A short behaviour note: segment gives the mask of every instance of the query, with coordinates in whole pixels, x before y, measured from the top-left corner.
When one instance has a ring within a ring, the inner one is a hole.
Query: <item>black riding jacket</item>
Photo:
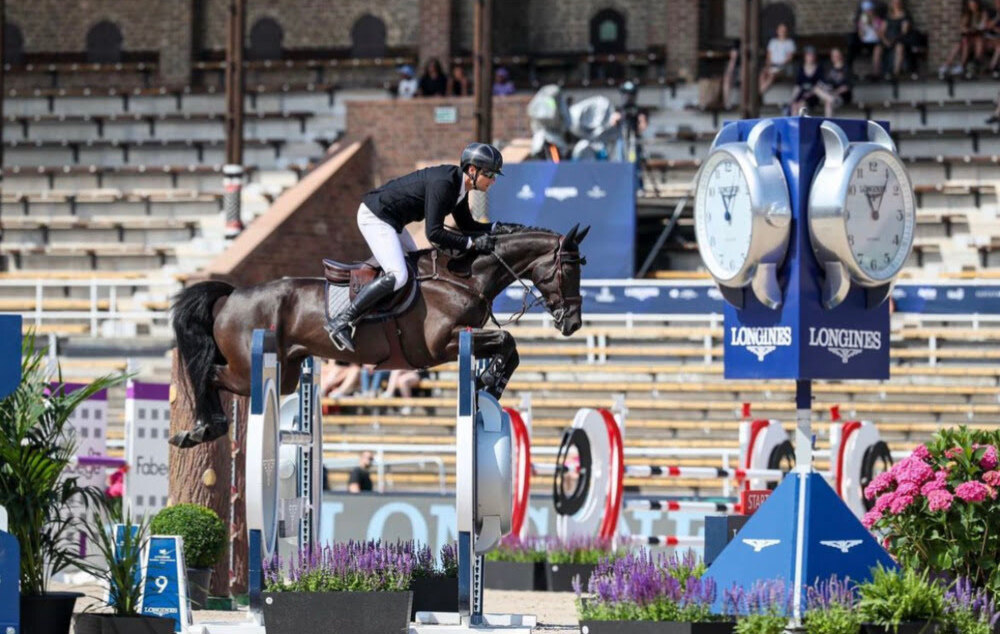
[[[438,247],[461,251],[468,249],[468,236],[444,228],[444,220],[447,215],[452,215],[458,228],[467,233],[482,233],[491,231],[492,224],[478,222],[473,219],[468,205],[468,193],[458,202],[463,175],[459,167],[454,165],[441,165],[419,170],[390,181],[364,195],[363,202],[376,216],[392,226],[397,232],[401,232],[407,223],[425,220],[426,235],[430,243]]]

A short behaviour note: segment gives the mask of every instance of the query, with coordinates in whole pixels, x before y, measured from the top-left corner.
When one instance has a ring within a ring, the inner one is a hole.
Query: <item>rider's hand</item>
[[[473,240],[472,248],[479,253],[491,253],[495,246],[495,239],[493,236],[484,233],[476,236]]]

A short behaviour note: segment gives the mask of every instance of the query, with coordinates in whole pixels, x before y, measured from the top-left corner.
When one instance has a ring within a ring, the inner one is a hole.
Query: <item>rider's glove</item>
[[[495,246],[495,239],[493,236],[484,233],[476,236],[473,240],[472,248],[479,253],[491,253]]]

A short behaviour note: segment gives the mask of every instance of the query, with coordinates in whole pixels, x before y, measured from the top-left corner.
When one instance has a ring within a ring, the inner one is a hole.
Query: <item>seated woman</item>
[[[818,61],[815,49],[808,45],[804,50],[803,62],[798,72],[796,80],[796,86],[790,106],[790,116],[798,116],[803,108],[808,109],[816,108],[820,102],[820,98],[815,89],[823,78],[822,68]]]
[[[830,66],[827,70],[823,80],[813,89],[813,93],[824,103],[824,115],[828,118],[833,117],[835,108],[850,103],[852,98],[851,72],[846,63],[843,55],[839,48],[832,48],[830,54]]]

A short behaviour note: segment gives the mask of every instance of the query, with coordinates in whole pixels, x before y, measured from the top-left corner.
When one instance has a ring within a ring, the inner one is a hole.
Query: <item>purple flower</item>
[[[835,606],[839,606],[852,609],[856,599],[855,585],[848,577],[841,581],[834,575],[826,581],[817,581],[816,584],[807,588],[807,606],[809,610],[828,610]]]
[[[982,502],[990,493],[989,488],[981,482],[975,481],[967,481],[958,486],[955,490],[955,495],[964,501],[969,502]]]

